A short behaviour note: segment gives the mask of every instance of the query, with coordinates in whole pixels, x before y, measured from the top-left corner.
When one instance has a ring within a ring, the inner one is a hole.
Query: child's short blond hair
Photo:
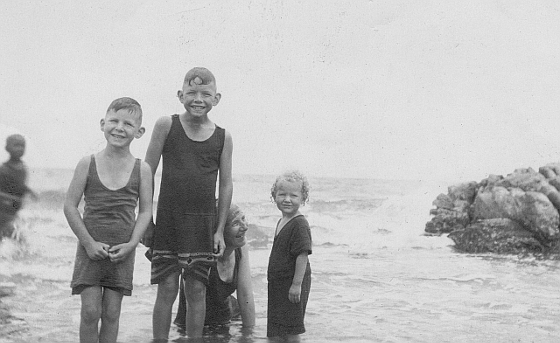
[[[302,205],[309,201],[309,183],[306,176],[302,172],[295,170],[287,171],[279,175],[276,179],[272,186],[271,191],[271,196],[274,201],[274,197],[275,198],[277,190],[277,186],[278,182],[282,181],[295,182],[300,182],[302,186],[301,185],[302,201]]]
[[[111,111],[116,112],[123,109],[130,111],[128,112],[137,116],[141,124],[142,120],[142,109],[140,104],[135,100],[131,98],[127,97],[122,97],[112,101],[107,110],[107,113]]]

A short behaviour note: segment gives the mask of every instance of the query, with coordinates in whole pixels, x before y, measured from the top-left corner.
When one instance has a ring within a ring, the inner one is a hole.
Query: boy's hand
[[[214,235],[214,245],[213,250],[215,258],[216,257],[220,257],[223,255],[225,248],[225,242],[223,236],[224,235],[217,232]]]
[[[123,261],[135,248],[136,247],[129,243],[122,243],[124,244],[119,244],[112,247],[108,250],[109,256],[110,261],[114,263],[118,263]]]
[[[104,243],[99,242],[95,242],[91,244],[83,247],[85,248],[89,258],[93,260],[98,260],[96,261],[102,260],[108,257],[109,255],[108,251],[110,247],[109,245]]]
[[[289,301],[292,303],[299,303],[300,301],[301,289],[301,285],[296,285],[292,284],[289,290]]]

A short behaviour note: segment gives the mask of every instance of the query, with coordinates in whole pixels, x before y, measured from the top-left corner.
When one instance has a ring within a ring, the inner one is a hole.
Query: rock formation
[[[560,259],[560,163],[553,163],[540,168],[538,173],[531,168],[518,169],[505,177],[497,175],[491,175],[480,182],[468,182],[448,187],[448,194],[439,194],[433,202],[435,208],[430,211],[432,218],[426,225],[425,232],[434,235],[449,233],[448,237],[454,241],[457,249],[473,253],[489,252],[514,254],[529,253],[544,255],[557,255]]]

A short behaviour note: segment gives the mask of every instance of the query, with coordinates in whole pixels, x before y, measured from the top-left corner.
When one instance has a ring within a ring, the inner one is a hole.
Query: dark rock
[[[549,200],[554,206],[557,210],[560,210],[560,193],[558,192],[548,192],[550,193],[545,193],[547,196]]]
[[[425,232],[432,234],[450,233],[449,237],[454,241],[458,249],[471,252],[519,253],[530,252],[534,253],[541,252],[543,257],[558,254],[560,260],[560,163],[553,163],[540,168],[538,173],[531,168],[520,168],[505,177],[498,175],[490,175],[479,183],[469,182],[448,187],[448,194],[439,194],[432,204],[437,207],[429,211],[432,216],[431,222],[426,223]]]
[[[489,191],[488,189],[478,194],[473,205],[474,209],[473,220],[500,218],[507,218],[516,221],[524,226],[528,230],[536,235],[538,239],[549,241],[554,240],[560,237],[560,232],[558,227],[560,220],[558,212],[547,196],[542,193],[536,192],[525,192],[518,188],[507,189],[503,187],[495,187]]]
[[[469,224],[470,220],[469,216],[467,212],[463,212],[441,208],[439,208],[434,210],[436,214],[434,216],[431,221],[426,224],[425,231],[429,233],[434,234],[448,233],[458,228],[461,228]]]
[[[542,182],[546,181],[546,177],[541,174],[536,172],[530,168],[525,169],[520,169],[516,170],[513,174],[510,174],[505,178],[495,183],[495,185],[507,188],[518,188],[524,191],[538,191],[541,186]]]
[[[526,229],[532,232],[536,237],[542,241],[553,241],[560,238],[560,232],[559,228],[560,220],[558,212],[546,195],[538,192],[527,192],[518,199],[520,203],[518,216],[514,219],[524,225]]]
[[[545,249],[533,236],[518,223],[512,220],[503,218],[497,218],[495,219],[486,219],[470,224],[465,228],[454,231],[447,236],[454,241],[456,248],[462,251],[470,253],[490,253],[511,254],[541,252]]]
[[[556,177],[557,175],[551,167],[547,166],[544,166],[539,168],[539,173],[540,173],[547,179],[551,179]]]
[[[560,191],[560,176],[555,176],[557,177],[548,180],[548,183],[554,187],[555,187],[557,191]]]
[[[517,188],[510,190],[497,186],[499,187],[486,188],[479,192],[476,197],[473,204],[473,220],[500,218],[515,218],[516,208],[517,204],[515,198],[525,193]]]
[[[473,202],[477,191],[478,185],[475,181],[470,181],[472,182],[463,183],[456,185],[448,187],[448,192],[449,196],[454,202],[459,200],[461,201],[465,201],[469,204]]]
[[[432,203],[432,204],[438,208],[450,209],[451,211],[454,207],[453,200],[447,195],[443,194],[439,194],[436,198]]]

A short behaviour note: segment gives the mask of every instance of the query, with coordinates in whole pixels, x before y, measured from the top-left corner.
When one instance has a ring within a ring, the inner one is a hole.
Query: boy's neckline
[[[133,173],[136,166],[137,160],[135,157],[133,167],[130,173],[126,179],[126,184],[120,187],[114,188],[108,186],[104,183],[100,173],[99,170],[99,165],[98,163],[101,158],[102,157],[97,157],[96,154],[92,154],[92,158],[90,162],[94,164],[95,173],[102,187],[109,191],[114,192],[120,191],[121,190],[127,187],[130,183],[132,179]]]
[[[210,120],[208,126],[213,126],[213,128],[210,134],[206,136],[202,136],[206,138],[200,139],[194,139],[190,136],[189,135],[182,120],[181,121],[181,116],[179,113],[177,116],[183,132],[186,137],[190,140],[194,142],[204,142],[210,139],[214,134],[216,130],[216,124],[211,121]]]

